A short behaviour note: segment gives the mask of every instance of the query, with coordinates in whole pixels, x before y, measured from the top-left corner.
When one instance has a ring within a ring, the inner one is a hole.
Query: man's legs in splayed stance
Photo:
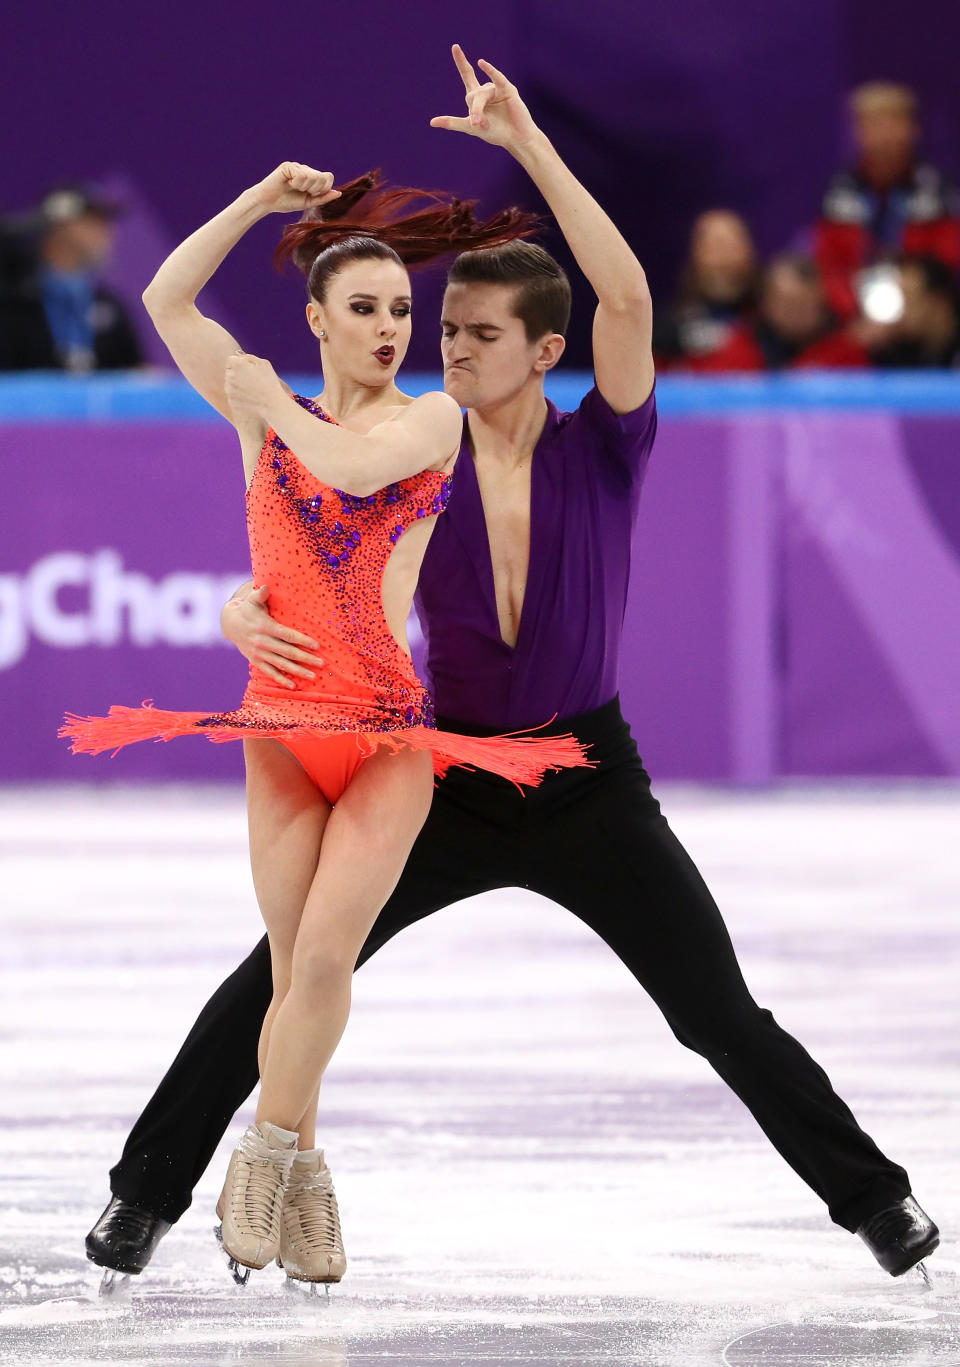
[[[555,723],[593,745],[601,770],[547,776],[540,791],[522,798],[507,784],[490,776],[453,773],[436,789],[433,806],[395,893],[379,917],[359,959],[358,965],[401,929],[442,906],[487,889],[511,885],[532,887],[566,906],[605,939],[644,986],[648,961],[670,984],[673,955],[681,1001],[670,1017],[674,1030],[684,1031],[684,1000],[700,1024],[682,1040],[712,1059],[718,1046],[692,996],[691,965],[709,974],[708,945],[715,936],[724,979],[741,1005],[739,1019],[766,1018],[746,991],[720,915],[694,866],[662,818],[618,707],[611,703],[585,719]],[[231,1118],[256,1084],[255,1044],[270,995],[269,956],[265,939],[214,994],[133,1130],[110,1180],[126,1211],[138,1207],[175,1221],[190,1204],[190,1196]],[[789,1054],[802,1056],[801,1071],[812,1068],[818,1091],[839,1108],[839,1132],[853,1134],[855,1156],[860,1144],[876,1184],[873,1211],[880,1215],[880,1202],[910,1191],[904,1170],[884,1159],[846,1110],[801,1047],[787,1036]],[[234,1041],[246,1032],[247,1063],[242,1069]],[[199,1106],[203,1122],[190,1132],[187,1116]],[[673,916],[688,927],[687,939],[672,932]],[[110,1248],[97,1259],[113,1266]],[[228,1071],[217,1065],[220,1054],[232,1064]],[[640,856],[649,843],[649,871]],[[855,1160],[851,1191],[858,1182]],[[846,1211],[845,1228],[856,1212]]]
[[[530,799],[529,887],[570,909],[605,940],[657,1003],[680,1042],[702,1055],[745,1103],[777,1150],[827,1205],[832,1220],[852,1232],[861,1232],[887,1271],[903,1271],[936,1246],[936,1227],[900,1214],[900,1230],[863,1227],[910,1196],[908,1174],[882,1154],[832,1088],[826,1073],[748,992],[723,920],[700,874],[660,813],[627,727],[613,703],[591,715],[596,744],[591,755],[602,760],[599,774],[573,773],[552,776]],[[903,1234],[905,1246],[883,1258],[881,1245],[896,1244]]]
[[[112,1200],[87,1238],[88,1256],[103,1267],[137,1274],[146,1266],[159,1239],[189,1207],[194,1189],[237,1110],[243,1105],[259,1081],[257,1050],[263,1021],[272,996],[271,960],[266,935],[236,970],[219,986],[200,1013],[171,1066],[131,1130],[119,1160],[110,1173]],[[435,789],[432,807],[395,890],[367,938],[357,962],[358,968],[400,931],[442,907],[493,888],[518,882],[516,841],[509,818],[520,795],[489,776],[454,771]],[[504,786],[510,801],[505,815],[502,797]]]

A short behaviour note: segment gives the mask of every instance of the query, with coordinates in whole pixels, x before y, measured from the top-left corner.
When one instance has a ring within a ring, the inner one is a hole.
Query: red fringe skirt
[[[573,767],[590,767],[584,749],[574,736],[541,736],[525,733],[487,737],[474,737],[423,726],[371,729],[306,721],[287,721],[262,715],[245,705],[231,713],[178,712],[162,711],[149,703],[137,708],[113,706],[106,717],[81,717],[68,713],[58,735],[71,741],[72,753],[95,754],[117,750],[142,740],[168,741],[182,736],[201,735],[216,743],[248,738],[279,739],[296,755],[298,742],[309,742],[313,751],[322,740],[341,741],[351,734],[356,740],[361,761],[383,746],[395,751],[407,748],[430,751],[436,776],[442,778],[452,767],[479,768],[499,775],[517,785],[537,786],[547,771]],[[282,710],[289,716],[289,704]]]

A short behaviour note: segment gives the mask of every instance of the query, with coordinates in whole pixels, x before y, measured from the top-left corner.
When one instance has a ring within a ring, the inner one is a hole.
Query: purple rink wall
[[[642,754],[654,777],[760,783],[792,777],[960,775],[960,378],[848,375],[716,381],[664,378],[658,385],[661,424],[642,501],[624,633],[620,694]],[[0,782],[235,778],[242,772],[240,746],[189,739],[137,745],[115,757],[73,757],[55,733],[63,712],[96,713],[151,698],[163,708],[222,710],[240,701],[247,665],[219,636],[220,604],[248,574],[241,470],[232,431],[179,381],[130,377],[80,380],[29,376],[0,384],[0,439],[5,475],[0,531],[0,706],[4,720]],[[591,377],[570,373],[552,383],[560,407],[574,407]],[[318,382],[300,378],[298,387],[313,393]]]

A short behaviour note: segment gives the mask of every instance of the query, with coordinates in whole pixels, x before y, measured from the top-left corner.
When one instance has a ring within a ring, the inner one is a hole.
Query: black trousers
[[[825,1072],[748,992],[723,920],[700,874],[661,814],[617,699],[590,713],[552,725],[553,732],[570,730],[591,746],[598,768],[549,774],[539,788],[522,795],[506,781],[482,772],[454,771],[436,787],[431,811],[393,896],[382,911],[359,957],[358,967],[406,926],[462,898],[500,887],[530,888],[569,909],[605,941],[657,1004],[680,1043],[702,1055],[747,1106],[776,1149],[827,1205],[833,1221],[852,1231],[870,1215],[910,1194],[908,1174],[881,1153],[834,1091]],[[258,1081],[257,1040],[272,988],[266,937],[213,994],[134,1128],[110,1179],[114,1194],[172,1222],[180,1217],[227,1126]]]

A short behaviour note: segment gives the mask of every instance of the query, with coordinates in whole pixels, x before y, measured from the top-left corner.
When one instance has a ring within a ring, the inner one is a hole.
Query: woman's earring
[[[320,331],[319,329],[319,337],[325,339],[326,335],[325,331],[321,329]]]

